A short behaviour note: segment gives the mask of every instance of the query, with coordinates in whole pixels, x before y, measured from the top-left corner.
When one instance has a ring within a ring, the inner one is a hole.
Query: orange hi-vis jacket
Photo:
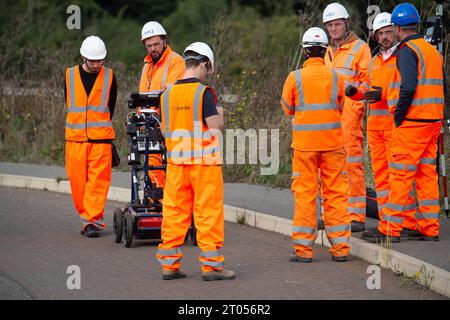
[[[208,87],[200,83],[180,83],[169,87],[164,93],[161,98],[161,130],[165,137],[167,152],[167,159],[168,163],[180,165],[221,165],[221,161],[219,137],[214,132],[210,131],[203,121],[202,113],[203,109],[203,96]]]
[[[352,85],[357,88],[360,95],[370,90],[369,81],[368,65],[371,59],[370,47],[361,39],[357,39],[353,41],[342,45],[338,47],[334,54],[332,47],[328,47],[325,59],[326,65],[332,68],[344,78],[345,87]],[[360,102],[352,102],[352,108],[357,109],[362,113],[364,108],[364,103]]]
[[[66,141],[80,142],[84,142],[92,140],[111,140],[115,138],[115,132],[110,117],[110,113],[108,103],[113,77],[113,69],[102,67],[99,73],[89,96],[88,97],[80,75],[78,66],[66,69],[66,103],[67,111],[65,135]]]
[[[155,65],[148,54],[145,58],[140,81],[139,90],[141,94],[153,91],[165,90],[170,85],[174,84],[177,80],[182,78],[185,72],[185,62],[181,56],[167,47],[159,61]]]
[[[444,80],[443,67],[443,59],[441,54],[430,44],[421,38],[410,40],[401,45],[406,45],[414,51],[418,58],[418,83],[413,100],[407,112],[405,119],[418,120],[436,120],[443,119],[444,97],[444,91],[443,86]],[[391,84],[388,93],[388,101],[389,109],[393,114],[399,100],[399,96],[401,83],[401,76],[397,67],[394,74],[394,79]],[[431,61],[436,62],[436,64],[426,63]]]
[[[293,137],[292,148],[301,151],[326,151],[339,149],[344,146],[344,141],[342,132],[341,117],[342,109],[344,101],[344,83],[342,78],[334,71],[326,67],[323,59],[319,58],[310,58],[304,63],[303,68],[292,72],[289,74],[284,85],[281,101],[281,105],[287,115],[294,115],[293,128]]]
[[[394,121],[393,116],[389,111],[388,107],[387,94],[396,69],[397,58],[393,54],[385,60],[381,52],[372,59],[369,67],[370,81],[370,86],[377,86],[382,88],[382,95],[381,100],[374,103],[370,103],[369,108],[369,114],[367,122],[367,130],[392,130]]]

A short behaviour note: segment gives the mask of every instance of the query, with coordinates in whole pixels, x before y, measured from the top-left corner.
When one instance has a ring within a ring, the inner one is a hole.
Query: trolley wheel
[[[133,240],[133,217],[130,211],[128,209],[125,214],[123,226],[123,234],[122,241],[125,246],[125,247],[130,248],[132,244]]]
[[[113,219],[114,239],[115,243],[120,243],[122,239],[123,229],[123,216],[122,211],[120,208],[116,208],[114,212]]]
[[[189,231],[192,245],[195,246],[197,246],[197,241],[196,236],[197,232],[194,224],[193,223]]]

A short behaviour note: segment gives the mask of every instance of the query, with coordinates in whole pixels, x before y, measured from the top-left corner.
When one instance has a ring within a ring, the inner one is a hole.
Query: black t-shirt
[[[87,94],[89,96],[99,73],[89,73],[84,70],[80,64],[78,67],[80,72],[80,76],[84,87]],[[113,79],[112,81],[108,105],[110,113],[110,118],[112,119],[114,113],[117,97],[117,85],[115,76],[113,73]],[[65,99],[67,99],[66,83],[64,80],[64,89]]]
[[[211,116],[218,115],[217,107],[217,99],[213,89],[208,87],[208,89],[204,91],[203,101],[202,118],[204,123],[207,124],[206,123],[205,119]],[[190,78],[186,79],[178,80],[175,84],[197,83],[202,81],[196,78]]]

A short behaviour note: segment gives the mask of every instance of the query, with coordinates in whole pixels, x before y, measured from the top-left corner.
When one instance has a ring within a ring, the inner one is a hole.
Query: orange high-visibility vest
[[[148,54],[144,60],[144,64],[141,75],[139,90],[141,94],[153,91],[164,90],[170,85],[176,82],[176,80],[181,79],[185,72],[185,62],[181,56],[167,47],[159,61],[155,65]]]
[[[167,152],[167,159],[168,163],[180,165],[221,165],[219,137],[214,132],[208,131],[208,127],[204,123],[202,117],[204,91],[209,88],[200,83],[183,83],[181,84],[176,84],[168,88],[161,97],[161,129],[165,137]]]
[[[113,69],[102,67],[99,73],[89,96],[88,97],[80,75],[79,66],[70,68],[66,69],[66,103],[67,111],[65,137],[67,141],[83,142],[91,140],[111,140],[115,138],[115,132],[110,117],[110,113],[108,105],[113,76]]]
[[[284,86],[281,104],[287,114],[294,114],[292,148],[303,151],[321,151],[334,150],[344,147],[344,141],[342,131],[341,116],[344,100],[344,86],[343,81],[335,71],[325,67],[324,59],[318,58],[310,58],[304,64],[302,69],[291,72],[288,77]]]
[[[443,76],[443,59],[441,54],[423,38],[409,40],[401,46],[406,45],[414,51],[418,58],[418,83],[414,97],[405,118],[416,120],[424,119],[434,120],[443,119],[444,97]],[[401,82],[401,76],[399,71],[396,67],[393,80],[389,88],[388,95],[388,103],[390,111],[394,112],[399,99],[399,95]]]
[[[372,60],[369,67],[370,81],[370,86],[378,86],[382,88],[382,99],[374,103],[370,103],[369,108],[369,113],[367,125],[368,130],[392,130],[394,121],[393,119],[393,115],[389,112],[387,98],[387,92],[395,73],[397,60],[396,56],[392,54],[387,60],[384,60],[382,53],[378,53]]]

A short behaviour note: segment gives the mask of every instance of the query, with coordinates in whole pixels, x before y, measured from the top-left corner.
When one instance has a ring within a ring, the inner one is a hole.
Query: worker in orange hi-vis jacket
[[[369,46],[354,33],[349,31],[349,15],[345,7],[338,3],[332,3],[326,7],[323,13],[323,20],[330,37],[330,44],[325,59],[326,65],[332,68],[344,78],[345,86],[352,85],[362,94],[369,91],[369,66],[371,59],[371,54]],[[346,97],[342,116],[345,147],[347,154],[347,170],[349,183],[348,208],[352,222],[352,232],[360,232],[365,230],[366,206],[366,195],[365,178],[363,162],[363,145],[364,141],[363,128],[364,102],[356,101]]]
[[[115,137],[114,129],[111,121],[117,97],[117,87],[113,70],[104,66],[104,62],[107,52],[104,42],[98,37],[90,36],[83,41],[80,51],[83,58],[83,63],[66,70],[65,85],[66,108],[67,112],[65,132],[66,148],[66,170],[70,183],[72,196],[82,224],[82,234],[90,238],[100,236],[99,231],[106,227],[103,218],[105,204],[111,181],[112,151],[112,141]]]
[[[399,242],[405,218],[404,210],[414,181],[416,182],[417,197],[419,208],[417,223],[413,230],[407,230],[407,237],[411,240],[424,240],[439,241],[439,213],[440,209],[438,176],[436,170],[437,142],[443,122],[444,98],[444,84],[443,57],[432,45],[425,41],[421,35],[417,34],[417,28],[420,21],[420,16],[417,10],[412,4],[403,3],[396,6],[392,13],[391,21],[401,41],[394,53],[397,57],[397,66],[394,70],[394,76],[387,91],[388,106],[394,117],[394,126],[392,136],[389,185],[390,189],[387,205],[382,209],[382,218],[377,229],[363,233],[362,238],[370,242],[378,242],[389,239],[393,242]],[[415,219],[414,215],[408,219]]]
[[[340,262],[347,261],[350,248],[349,241],[351,234],[350,216],[347,210],[347,201],[348,185],[343,173],[346,161],[342,128],[341,116],[345,95],[344,81],[337,72],[325,66],[324,57],[329,42],[325,32],[319,28],[311,28],[304,33],[302,40],[302,46],[307,58],[302,69],[291,72],[286,79],[283,89],[281,104],[286,115],[293,115],[293,135],[292,146],[293,152],[292,167],[292,188],[295,206],[292,236],[295,252],[291,257],[289,261],[298,262],[311,262],[313,257],[313,244],[317,235],[316,206],[316,198],[318,190],[318,180],[320,171],[322,194],[324,205],[324,221],[326,233],[331,245],[330,252],[334,261]]]
[[[164,91],[178,80],[182,78],[185,72],[185,65],[184,61],[180,55],[172,50],[168,44],[167,34],[162,25],[155,21],[150,21],[143,26],[141,33],[141,39],[147,51],[148,55],[145,57],[140,80],[139,89],[139,93],[143,94],[155,91]],[[149,175],[153,183],[162,189],[164,186],[165,174],[163,170],[150,170]],[[161,155],[152,155],[149,160],[149,165],[157,166],[161,166]]]

